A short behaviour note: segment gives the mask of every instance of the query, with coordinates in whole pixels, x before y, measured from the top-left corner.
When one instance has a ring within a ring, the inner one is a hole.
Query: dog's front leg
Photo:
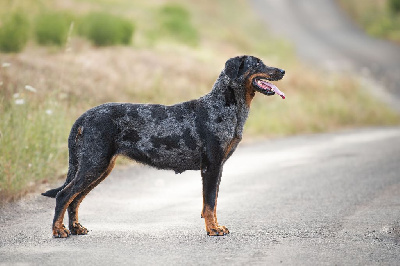
[[[209,164],[204,166],[201,171],[202,175],[203,189],[203,205],[202,216],[205,220],[205,224],[206,230],[208,235],[213,236],[222,236],[228,234],[229,230],[224,226],[219,226],[217,220],[216,210],[217,206],[217,201],[219,186],[221,178],[222,170],[222,165],[217,165]]]

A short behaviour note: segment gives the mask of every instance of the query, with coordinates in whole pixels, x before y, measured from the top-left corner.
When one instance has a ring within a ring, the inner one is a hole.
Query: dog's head
[[[226,63],[224,71],[228,77],[231,85],[236,89],[245,89],[247,94],[252,98],[254,96],[254,92],[256,91],[269,96],[273,95],[276,93],[285,99],[285,95],[274,85],[267,81],[276,81],[282,79],[285,73],[286,72],[282,69],[267,66],[259,59],[252,56],[240,56],[229,59]]]

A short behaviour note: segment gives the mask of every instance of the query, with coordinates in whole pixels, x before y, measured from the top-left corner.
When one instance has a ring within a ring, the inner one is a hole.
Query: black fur
[[[282,79],[284,71],[266,66],[259,59],[248,55],[229,59],[210,93],[198,99],[169,106],[150,104],[108,103],[93,108],[84,113],[73,125],[68,141],[69,153],[69,169],[65,184],[58,188],[50,190],[41,195],[57,198],[53,225],[53,235],[57,237],[66,237],[70,233],[61,225],[65,210],[68,206],[69,226],[71,233],[84,234],[88,231],[77,222],[78,207],[83,198],[87,194],[107,176],[117,155],[124,155],[139,162],[161,169],[169,169],[179,173],[189,170],[201,170],[203,182],[203,198],[204,204],[202,215],[206,220],[206,231],[212,235],[222,235],[229,232],[226,228],[217,224],[216,217],[212,218],[211,211],[215,213],[218,190],[221,178],[223,165],[236,148],[242,137],[243,127],[249,112],[248,94],[254,97],[254,91],[260,90],[248,79],[257,74],[272,80]]]

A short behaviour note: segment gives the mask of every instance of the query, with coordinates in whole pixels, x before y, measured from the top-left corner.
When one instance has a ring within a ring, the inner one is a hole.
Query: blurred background
[[[171,104],[199,97],[209,92],[228,58],[244,54],[258,56],[267,65],[285,69],[287,74],[283,80],[275,83],[288,96],[284,102],[278,97],[255,97],[246,127],[245,141],[368,126],[399,125],[400,119],[394,103],[386,100],[398,94],[398,46],[400,42],[400,0],[277,1],[213,0],[196,1],[128,0],[1,0],[0,5],[0,202],[18,198],[39,185],[65,175],[68,164],[67,138],[73,122],[87,109],[105,102],[133,102]],[[361,62],[366,54],[373,56],[369,61]],[[344,48],[350,42],[353,48]]]

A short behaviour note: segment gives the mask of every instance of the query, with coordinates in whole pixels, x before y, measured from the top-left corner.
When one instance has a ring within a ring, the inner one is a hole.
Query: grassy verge
[[[251,54],[262,58],[266,64],[286,69],[287,75],[283,80],[276,83],[288,97],[284,101],[277,97],[265,97],[260,95],[255,99],[246,128],[246,136],[272,137],[326,131],[347,127],[399,124],[399,117],[376,100],[365,94],[355,81],[307,69],[295,60],[290,45],[284,41],[271,39],[243,1],[237,0],[212,1],[208,0],[194,2],[176,1],[171,11],[165,11],[165,7],[156,0],[140,1],[112,0],[52,1],[48,0],[0,2],[0,13],[16,9],[27,12],[31,21],[42,12],[41,5],[48,9],[84,16],[93,11],[120,15],[135,22],[135,36],[131,45],[99,48],[93,47],[90,42],[72,33],[69,43],[58,48],[40,47],[31,42],[24,51],[18,54],[0,54],[0,197],[3,201],[21,196],[38,183],[52,180],[67,171],[67,136],[74,120],[87,109],[95,105],[110,101],[129,102],[146,102],[170,104],[199,97],[209,91],[227,59],[240,54]],[[161,35],[154,34],[159,28],[164,28]],[[167,12],[166,17],[160,18],[160,12]],[[180,23],[190,23],[190,27],[183,27]],[[32,1],[39,5],[31,6]],[[196,33],[187,33],[194,29]]]
[[[28,85],[25,90],[13,94],[6,98],[4,91],[0,94],[0,111],[1,115],[0,124],[0,145],[1,149],[0,158],[0,200],[13,199],[19,197],[39,183],[49,179],[58,177],[65,172],[65,165],[67,152],[65,140],[67,136],[68,128],[67,118],[64,107],[51,100],[53,97],[46,97],[44,101],[37,99],[35,94],[36,89]]]
[[[372,0],[368,1],[360,0],[338,0],[339,3],[348,14],[369,34],[373,36],[390,40],[400,43],[400,0]]]

